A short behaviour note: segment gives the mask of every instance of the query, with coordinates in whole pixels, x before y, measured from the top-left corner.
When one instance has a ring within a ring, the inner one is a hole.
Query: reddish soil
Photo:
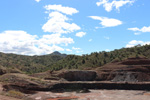
[[[142,91],[126,90],[89,90],[92,91],[88,93],[84,93],[68,92],[61,93],[45,92],[40,92],[36,94],[34,94],[31,96],[29,97],[32,98],[34,100],[150,100],[149,97],[150,99],[150,92],[148,91]]]
[[[71,100],[78,99],[78,97],[74,96],[70,97],[62,97],[50,99],[46,99],[49,100]]]
[[[110,81],[119,82],[123,81],[128,82],[143,82],[150,81],[150,59],[144,58],[130,58],[123,61],[119,62],[112,62],[96,69],[97,73],[97,77],[96,80],[99,81]]]

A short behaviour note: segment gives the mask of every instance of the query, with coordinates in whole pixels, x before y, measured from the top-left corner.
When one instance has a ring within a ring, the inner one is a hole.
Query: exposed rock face
[[[127,82],[139,82],[150,81],[150,60],[145,58],[130,58],[126,60],[121,62],[113,62],[106,65],[98,69],[97,74],[98,77],[95,79],[98,81],[107,81],[122,82],[122,81]]]
[[[121,89],[130,90],[150,90],[150,82],[139,82],[135,83],[134,81],[134,83],[122,82],[110,82],[106,81],[100,82],[101,81],[97,82],[99,81],[95,81],[93,82],[66,82],[54,84],[52,88],[51,89],[55,91],[55,90],[59,89],[58,90],[63,88],[64,89],[69,90],[69,89],[73,91],[75,91],[79,89],[83,89],[82,90],[86,88],[87,89],[119,89],[123,90]]]
[[[150,59],[145,58],[141,58],[137,57],[139,58],[130,58],[127,60],[120,62],[121,64],[126,65],[150,65]]]
[[[62,78],[68,81],[105,81],[122,82],[141,82],[150,81],[150,59],[144,58],[130,58],[120,62],[112,62],[96,69],[95,71],[85,71],[87,70],[81,71],[61,71],[56,73],[60,73],[54,76],[61,78]]]
[[[6,73],[6,71],[2,69],[0,69],[0,75],[2,75]]]
[[[0,75],[2,75],[8,73],[23,73],[21,71],[15,68],[16,69],[7,68],[0,66]]]
[[[7,73],[9,74],[5,74],[1,76],[0,77],[0,82],[4,83],[3,86],[6,90],[6,91],[13,90],[18,90],[24,93],[29,93],[29,91],[48,91],[50,86],[52,85],[48,84],[51,82],[47,81],[41,80],[40,79],[28,76],[24,74],[14,73],[16,74],[12,73]]]
[[[0,75],[2,75],[6,73],[6,69],[0,66]]]
[[[60,73],[58,76],[61,78],[63,78],[69,81],[94,81],[97,75],[95,71],[67,71]]]

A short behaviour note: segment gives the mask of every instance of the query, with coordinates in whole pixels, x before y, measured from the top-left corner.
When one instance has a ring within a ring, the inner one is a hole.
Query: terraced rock
[[[143,82],[150,81],[150,59],[144,58],[130,58],[121,62],[112,62],[108,64],[104,65],[104,66],[97,69],[96,68],[97,72],[97,76],[96,80],[99,81],[105,81],[122,82],[122,81],[129,82]]]

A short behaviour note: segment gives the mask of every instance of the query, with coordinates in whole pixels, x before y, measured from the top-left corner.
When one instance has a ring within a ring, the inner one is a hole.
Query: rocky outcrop
[[[6,73],[6,71],[2,69],[0,69],[0,75],[2,75]]]
[[[0,66],[0,75],[2,75],[8,73],[23,73],[21,71],[15,68],[11,69],[13,68],[6,68],[2,66]]]
[[[150,65],[150,59],[137,57],[138,58],[128,58],[127,60],[120,62],[120,64],[127,65]]]
[[[141,82],[150,81],[150,60],[145,58],[130,58],[121,62],[113,62],[106,65],[102,67],[97,69],[97,76],[96,80],[99,81],[108,81],[121,82],[125,81],[126,82]]]
[[[50,90],[50,85],[51,87],[50,81],[45,81],[41,79],[28,76],[29,75],[22,74],[16,73],[18,74],[14,73],[16,74],[12,73],[14,74],[10,73],[7,73],[9,74],[5,74],[1,76],[0,77],[0,82],[3,83],[3,86],[6,91],[12,90],[16,90],[20,91],[24,93],[31,93],[33,91],[46,91]]]
[[[54,84],[52,88],[51,89],[55,91],[55,90],[66,89],[67,92],[67,90],[74,91],[81,89],[81,90],[86,88],[87,89],[111,89],[126,90],[150,90],[150,84],[149,82],[145,83],[141,82],[136,83],[120,82],[108,82],[104,81],[98,82],[94,81],[96,82],[65,82]]]
[[[105,81],[122,82],[143,82],[150,81],[150,59],[145,58],[141,58],[137,57],[138,58],[131,58],[124,60],[120,62],[112,62],[96,69],[94,71],[86,70],[78,71],[80,70],[68,70],[55,72],[51,73],[52,76],[57,77],[60,79],[64,79],[68,81]]]
[[[97,75],[95,71],[89,71],[83,70],[85,71],[65,71],[59,74],[58,77],[66,79],[68,81],[94,81]]]

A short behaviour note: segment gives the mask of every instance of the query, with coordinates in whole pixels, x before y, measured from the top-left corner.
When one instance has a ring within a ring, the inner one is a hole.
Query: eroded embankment
[[[58,83],[54,85],[51,89],[52,90],[57,90],[61,89],[66,90],[70,89],[70,90],[85,89],[85,88],[88,89],[108,89],[112,90],[110,89],[126,90],[150,90],[150,83],[142,83],[144,82],[132,83],[122,82],[118,83],[114,82],[64,82],[62,83]]]

